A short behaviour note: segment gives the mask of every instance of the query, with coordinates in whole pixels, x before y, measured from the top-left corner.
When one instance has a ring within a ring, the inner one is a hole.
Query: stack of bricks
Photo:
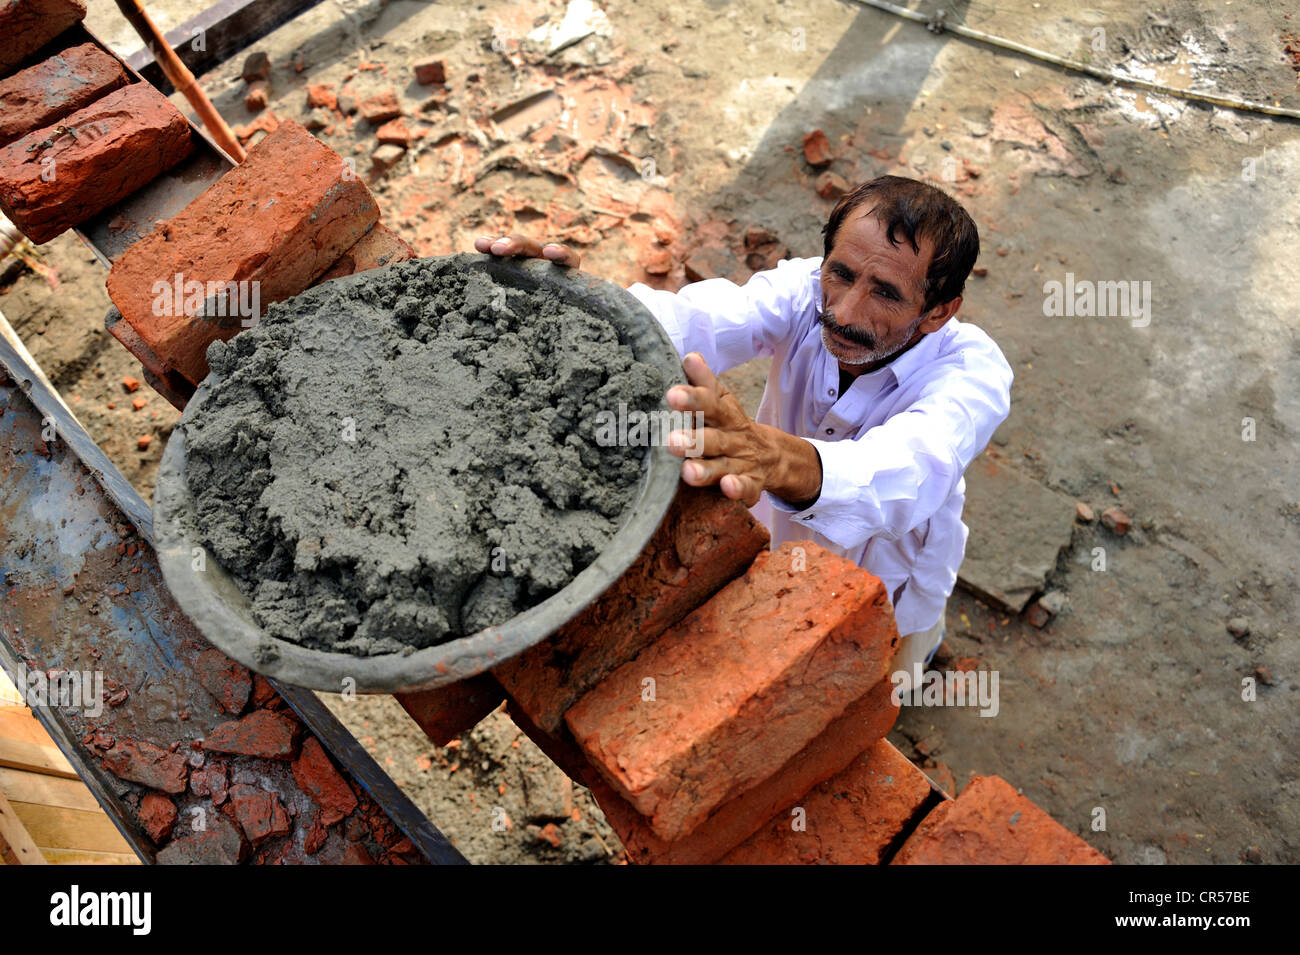
[[[367,187],[353,173],[351,165],[295,123],[286,122],[184,209],[123,252],[114,264],[107,285],[117,313],[110,316],[109,329],[142,363],[152,384],[180,407],[207,373],[206,348],[256,322],[265,306],[297,294],[313,284],[411,258],[412,247],[379,222],[379,209]],[[118,58],[72,29],[86,16],[82,0],[6,0],[0,4],[0,34],[6,37],[0,60],[0,209],[33,243],[43,243],[121,203],[188,157],[204,141],[164,95],[129,71]],[[229,313],[236,296],[240,307],[255,303],[257,314]]]
[[[898,716],[889,669],[899,639],[885,587],[874,575],[808,541],[766,550],[767,535],[742,506],[712,489],[682,487],[664,522],[632,568],[592,605],[548,640],[472,682],[398,698],[439,745],[467,730],[505,700],[511,718],[564,772],[590,789],[634,864],[864,864],[1107,862],[1102,856],[996,777],[976,778],[954,802],[884,738]]]
[[[186,158],[194,148],[195,137],[186,118],[157,90],[133,78],[118,59],[93,44],[60,40],[86,16],[83,0],[8,0],[0,6],[0,34],[5,38],[0,60],[0,209],[33,243],[42,244],[121,201]]]

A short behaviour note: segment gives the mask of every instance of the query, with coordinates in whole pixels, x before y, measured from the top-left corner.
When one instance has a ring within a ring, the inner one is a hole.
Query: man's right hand
[[[555,243],[542,244],[535,240],[518,234],[498,237],[482,236],[475,240],[474,246],[478,252],[491,254],[503,257],[530,257],[543,258],[559,265],[576,268],[580,265],[580,255],[566,246]]]

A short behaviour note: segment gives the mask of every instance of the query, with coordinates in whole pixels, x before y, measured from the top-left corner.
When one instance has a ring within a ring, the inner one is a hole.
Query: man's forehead
[[[834,254],[850,259],[869,257],[877,262],[888,263],[906,273],[917,273],[923,277],[931,257],[932,245],[925,237],[917,236],[918,253],[900,230],[895,231],[896,245],[890,242],[885,224],[873,213],[872,207],[864,206],[853,211],[842,224],[836,236]]]

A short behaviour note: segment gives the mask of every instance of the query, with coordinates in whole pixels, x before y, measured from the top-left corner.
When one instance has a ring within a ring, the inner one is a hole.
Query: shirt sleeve
[[[769,494],[772,507],[796,516],[800,523],[844,548],[857,548],[876,536],[895,541],[930,519],[951,495],[969,464],[986,447],[994,431],[1008,415],[1013,373],[997,346],[989,339],[986,346],[963,349],[947,359],[950,367],[925,386],[914,403],[856,439],[836,441],[809,439],[821,457],[823,479],[820,497],[803,511]]]
[[[721,277],[692,283],[676,293],[654,289],[638,282],[627,289],[655,316],[670,338],[680,357],[698,351],[714,373],[721,373],[755,357],[773,354],[777,344],[792,334],[796,317],[817,305],[820,258],[782,260],[775,269],[756,273],[742,287]]]

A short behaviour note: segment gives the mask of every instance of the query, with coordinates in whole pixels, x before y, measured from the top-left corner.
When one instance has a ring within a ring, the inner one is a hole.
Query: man
[[[629,289],[658,319],[679,352],[689,384],[669,389],[666,402],[676,411],[702,412],[705,425],[692,439],[679,432],[669,437],[669,448],[682,457],[690,446],[700,454],[684,462],[681,478],[691,485],[719,485],[724,495],[744,502],[771,531],[773,545],[809,538],[880,576],[890,592],[901,639],[893,670],[912,674],[914,664],[928,662],[944,638],[946,601],[954,588],[968,532],[961,520],[965,470],[1008,414],[1012,371],[987,333],[954,317],[979,250],[978,231],[966,211],[944,192],[914,180],[886,175],[863,184],[837,202],[824,229],[824,257],[783,261],[740,287],[724,279],[703,280],[672,294],[637,283]],[[759,355],[772,355],[772,366],[756,419],[751,420],[716,375]],[[513,236],[475,241],[480,253],[539,256],[576,268],[580,257],[565,247]]]

